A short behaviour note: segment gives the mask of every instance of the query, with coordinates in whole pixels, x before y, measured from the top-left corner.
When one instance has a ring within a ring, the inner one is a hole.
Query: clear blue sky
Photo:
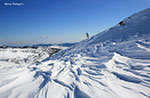
[[[41,43],[51,43],[72,42],[76,42],[85,39],[85,33],[88,32],[91,36],[97,34],[98,32],[108,28],[116,24],[123,19],[133,14],[134,13],[144,9],[150,7],[150,0],[0,0],[0,44],[13,45],[21,45]],[[21,6],[17,6],[13,5],[13,6],[4,5],[4,3],[9,3],[16,2],[20,2],[25,4]]]

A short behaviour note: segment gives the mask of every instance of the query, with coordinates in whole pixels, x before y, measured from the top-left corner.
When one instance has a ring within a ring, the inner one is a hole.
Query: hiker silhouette
[[[86,31],[86,35],[87,39],[89,39],[89,35]]]

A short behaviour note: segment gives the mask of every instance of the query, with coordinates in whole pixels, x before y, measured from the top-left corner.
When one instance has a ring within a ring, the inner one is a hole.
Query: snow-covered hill
[[[150,96],[150,33],[150,9],[146,9],[125,19],[115,26],[109,29],[94,36],[90,39],[83,40],[83,41],[65,50],[59,52],[52,56],[45,59],[39,63],[35,64],[30,64],[26,66],[16,67],[5,67],[10,65],[6,62],[0,63],[0,98],[149,98]],[[16,66],[15,64],[11,66]]]
[[[26,48],[19,47],[21,48],[17,47],[14,48],[12,47],[3,48],[5,47],[1,48],[0,49],[0,62],[12,63],[17,64],[20,66],[21,65],[23,66],[27,64],[34,64],[40,62],[45,59],[49,57],[55,53],[61,50],[63,48],[59,47],[55,48],[56,47],[51,48],[53,47],[38,47],[34,48],[30,47]]]

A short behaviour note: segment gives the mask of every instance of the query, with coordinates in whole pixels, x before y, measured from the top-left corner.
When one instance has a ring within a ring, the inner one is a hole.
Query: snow
[[[49,46],[52,48],[62,49],[63,50],[69,48],[65,46],[61,46],[55,45],[53,46]]]
[[[37,49],[35,48],[5,48],[7,49],[3,48],[0,48],[0,61],[9,62],[17,64],[29,64],[36,63],[42,61],[42,60],[47,58],[55,52],[61,50],[59,49],[64,49],[61,47],[38,47]]]
[[[55,54],[50,57],[48,55],[48,51],[43,53],[46,49],[41,48],[41,49],[37,50],[42,52],[35,52],[36,50],[23,53],[21,49],[17,49],[17,53],[11,53],[12,49],[7,49],[0,52],[0,59],[9,58],[11,59],[19,57],[22,58],[27,58],[31,55],[37,55],[41,53],[43,54],[38,59],[39,63],[31,63],[36,60],[32,60],[28,63],[20,63],[18,64],[11,62],[0,60],[0,98],[101,98],[150,98],[150,37],[150,27],[149,29],[150,21],[150,9],[146,9],[133,15],[123,21],[123,25],[117,25],[88,39],[82,41],[69,48],[62,50]]]

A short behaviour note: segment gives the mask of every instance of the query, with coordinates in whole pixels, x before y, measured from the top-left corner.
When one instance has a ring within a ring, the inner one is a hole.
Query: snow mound
[[[44,59],[43,61],[37,64],[33,64],[26,67],[18,68],[7,68],[1,65],[9,66],[6,62],[0,63],[0,92],[1,98],[101,98],[99,97],[106,98],[150,98],[150,36],[150,27],[149,29],[150,21],[150,9],[145,9],[145,10],[135,14],[127,18],[108,30],[98,34],[94,36],[90,39],[83,40],[83,41],[71,47],[61,51],[49,58]]]

